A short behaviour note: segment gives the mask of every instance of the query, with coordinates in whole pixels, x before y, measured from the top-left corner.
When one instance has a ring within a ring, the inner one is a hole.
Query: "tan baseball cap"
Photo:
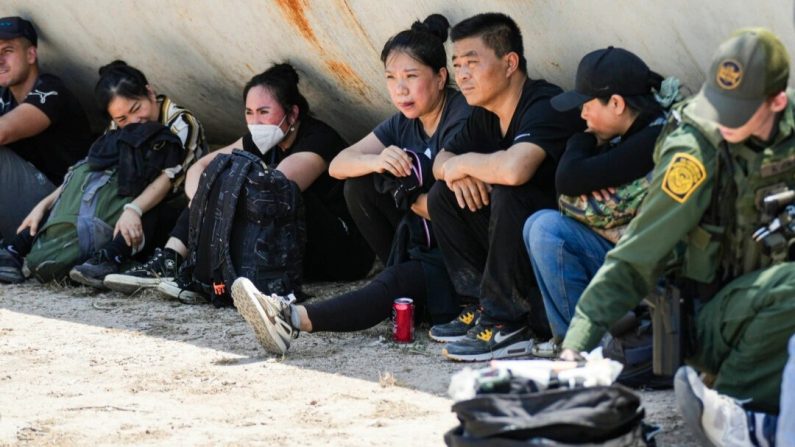
[[[790,58],[781,41],[769,30],[762,28],[750,28],[737,31],[733,36],[722,44],[715,55],[705,83],[695,99],[694,114],[729,128],[743,127],[767,98],[786,89],[789,75]]]

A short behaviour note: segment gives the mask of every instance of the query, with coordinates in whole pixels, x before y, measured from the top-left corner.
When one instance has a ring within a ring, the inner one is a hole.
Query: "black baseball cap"
[[[30,41],[35,46],[37,46],[37,34],[31,22],[22,18],[17,16],[9,17],[0,18],[0,40],[5,40],[23,37]]]
[[[608,98],[615,94],[623,96],[634,96],[647,94],[651,92],[651,82],[652,72],[643,60],[628,50],[611,46],[607,48],[594,51],[585,55],[578,66],[575,82],[575,89],[558,95],[551,99],[551,104],[557,111],[565,111],[573,109],[594,98]]]

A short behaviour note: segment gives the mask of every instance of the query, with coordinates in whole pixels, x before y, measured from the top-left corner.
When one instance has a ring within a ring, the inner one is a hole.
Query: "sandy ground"
[[[18,286],[0,286],[0,445],[126,445],[413,446],[442,446],[442,435],[457,424],[446,392],[451,374],[465,366],[446,361],[440,356],[441,345],[431,342],[420,329],[416,343],[398,346],[390,341],[387,323],[355,334],[301,334],[285,358],[274,358],[261,349],[235,309],[216,309],[206,305],[188,306],[146,292],[130,298],[112,292],[97,292],[85,288],[42,286],[32,281]],[[695,445],[675,410],[672,391],[642,393],[648,421],[663,427],[657,445]],[[355,284],[313,284],[307,290],[321,299],[347,289]]]

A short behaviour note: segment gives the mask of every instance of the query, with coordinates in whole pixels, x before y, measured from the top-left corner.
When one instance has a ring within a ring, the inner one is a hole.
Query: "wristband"
[[[139,206],[132,202],[125,204],[123,207],[124,210],[131,210],[136,213],[139,217],[142,217],[143,213],[142,209]]]

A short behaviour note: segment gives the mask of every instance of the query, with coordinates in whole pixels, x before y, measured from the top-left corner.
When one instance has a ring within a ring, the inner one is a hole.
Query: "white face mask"
[[[282,121],[278,125],[266,124],[249,124],[248,128],[251,134],[253,142],[254,142],[260,152],[264,155],[285,137],[285,133],[280,127],[282,123],[286,120],[286,114]]]

